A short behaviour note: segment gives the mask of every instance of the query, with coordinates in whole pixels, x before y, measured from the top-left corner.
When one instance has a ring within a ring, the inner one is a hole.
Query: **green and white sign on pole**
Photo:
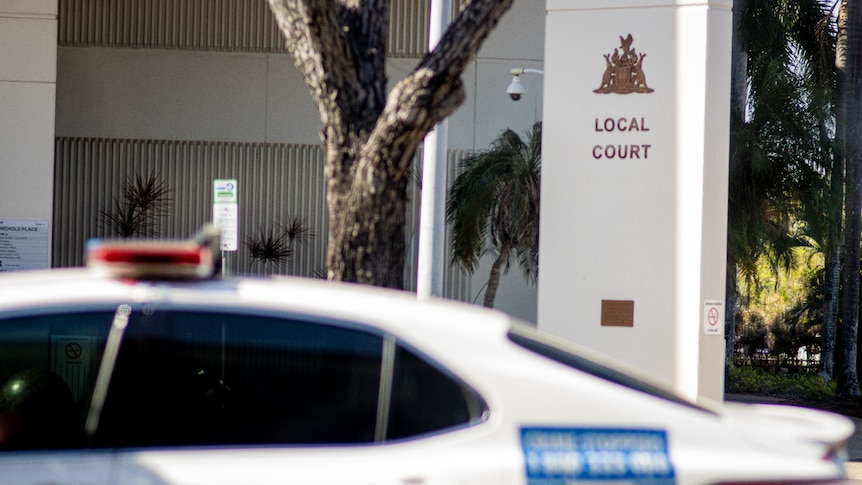
[[[223,251],[237,251],[238,245],[238,191],[236,179],[214,179],[213,206],[213,222],[220,231],[220,249]]]

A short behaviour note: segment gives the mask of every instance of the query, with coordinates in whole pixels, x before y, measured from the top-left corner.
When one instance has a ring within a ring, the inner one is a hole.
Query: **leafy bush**
[[[727,372],[725,379],[725,392],[733,394],[754,394],[780,397],[793,400],[816,401],[824,401],[831,400],[835,394],[835,386],[834,381],[827,383],[815,373],[779,374],[749,367],[731,367]]]

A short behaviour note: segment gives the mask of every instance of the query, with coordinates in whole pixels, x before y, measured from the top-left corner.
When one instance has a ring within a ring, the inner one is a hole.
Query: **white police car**
[[[764,406],[700,407],[615,369],[603,359],[518,324],[503,314],[461,304],[418,301],[409,294],[315,281],[211,278],[214,252],[209,244],[187,243],[107,243],[91,247],[90,269],[14,273],[0,276],[0,484],[244,484],[354,484],[407,485],[478,484],[739,484],[838,483],[843,479],[842,452],[853,427],[844,417],[796,408]]]

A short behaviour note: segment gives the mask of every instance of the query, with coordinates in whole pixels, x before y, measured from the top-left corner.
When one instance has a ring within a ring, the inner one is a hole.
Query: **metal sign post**
[[[236,179],[215,179],[214,183],[213,200],[213,223],[220,231],[220,247],[222,258],[221,272],[223,276],[227,275],[227,252],[235,252],[238,248],[238,185]]]

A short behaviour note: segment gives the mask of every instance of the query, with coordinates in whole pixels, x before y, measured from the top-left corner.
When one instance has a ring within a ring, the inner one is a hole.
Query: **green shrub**
[[[754,394],[779,397],[800,400],[823,401],[832,399],[835,394],[835,388],[834,381],[827,383],[815,373],[778,374],[760,369],[748,367],[733,367],[728,369],[725,378],[725,392],[733,394]]]

